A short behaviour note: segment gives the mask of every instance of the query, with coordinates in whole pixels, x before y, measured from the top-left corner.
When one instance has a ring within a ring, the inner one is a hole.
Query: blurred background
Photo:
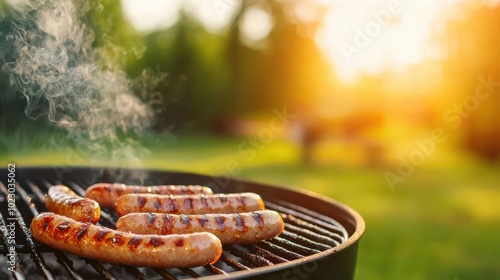
[[[403,0],[344,1],[336,0],[173,0],[123,1],[99,0],[91,5],[82,1],[0,1],[0,41],[1,51],[0,160],[5,164],[14,162],[18,168],[41,165],[64,169],[81,165],[138,167],[186,171],[235,177],[311,190],[332,197],[356,209],[366,219],[367,231],[361,240],[356,279],[500,279],[499,255],[500,195],[500,35],[500,1],[486,0],[407,1]]]

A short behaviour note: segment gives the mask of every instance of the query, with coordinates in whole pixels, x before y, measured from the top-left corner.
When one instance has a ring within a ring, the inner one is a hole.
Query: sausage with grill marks
[[[279,213],[269,210],[251,212],[228,214],[181,215],[153,213],[131,213],[119,218],[116,224],[117,229],[121,231],[143,234],[159,234],[163,235],[184,233],[203,232],[210,232],[219,238],[223,244],[245,244],[254,243],[275,237],[284,231],[284,223]]]
[[[115,208],[118,215],[122,216],[129,213],[138,212],[150,212],[180,214],[197,214],[220,213],[227,213],[250,212],[264,209],[264,203],[259,195],[252,193],[236,193],[233,194],[197,195],[173,195],[169,196],[165,195],[145,194],[130,194],[124,195],[118,198],[115,204]]]
[[[40,214],[33,219],[30,226],[33,237],[40,242],[48,246],[80,256],[106,262],[122,265],[156,267],[162,268],[185,267],[193,267],[216,262],[222,253],[222,246],[220,240],[212,234],[208,233],[177,234],[165,236],[155,235],[145,235],[121,232],[89,223],[82,223],[66,217],[52,213],[45,212]]]
[[[81,197],[64,185],[55,185],[49,188],[48,193],[45,197],[45,203],[48,210],[61,215],[66,216],[81,222],[86,222],[97,223],[100,217],[100,205],[94,200]]]
[[[202,194],[211,194],[213,193],[211,189],[207,187],[195,185],[172,185],[150,186],[141,186],[120,184],[102,183],[98,183],[89,187],[86,191],[85,197],[96,200],[102,207],[112,207],[116,201],[121,195],[133,193],[146,193],[168,195],[179,195]]]

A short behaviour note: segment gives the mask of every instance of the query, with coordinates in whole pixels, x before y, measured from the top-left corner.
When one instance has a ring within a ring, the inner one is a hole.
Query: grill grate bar
[[[26,192],[20,185],[16,184],[16,191],[20,193],[22,199],[28,206],[30,210],[32,215],[34,216],[38,215],[38,211],[36,208],[36,207],[31,198]]]
[[[322,244],[326,244],[330,246],[330,247],[334,247],[339,245],[341,244],[337,241],[327,236],[322,235],[306,229],[292,225],[288,223],[285,223],[285,228],[287,231],[295,233],[300,235],[306,238],[313,240]]]
[[[129,266],[124,266],[125,270],[129,273],[131,274],[136,278],[140,280],[144,280],[146,279],[142,273],[135,267]]]
[[[54,252],[54,253],[57,258],[58,261],[68,273],[72,279],[79,280],[83,280],[83,278],[75,271],[73,267],[73,263],[66,255],[59,251]]]
[[[333,248],[330,246],[326,245],[316,242],[292,232],[286,230],[282,232],[279,237],[286,239],[303,246],[313,249],[321,251],[323,251]]]
[[[326,225],[335,225],[336,228],[342,233],[341,235],[345,237],[346,240],[348,238],[348,234],[346,230],[339,222],[332,218],[318,213],[316,212],[301,206],[293,204],[292,203],[280,200],[279,203],[284,206],[294,210],[297,211],[301,212],[309,216],[322,221],[326,223]]]
[[[223,262],[237,270],[250,270],[250,268],[244,265],[229,257],[227,255],[225,252],[223,252],[219,260]]]
[[[14,251],[14,262],[15,262],[14,266],[13,271],[11,271],[15,279],[24,279],[24,278],[21,267],[19,263],[20,259],[19,255],[15,249]],[[5,221],[1,212],[0,213],[0,234],[4,243],[5,243],[7,248],[7,244],[9,244],[8,239],[9,234],[6,225]],[[13,246],[16,246],[15,241],[14,242]]]
[[[68,182],[67,186],[71,187],[77,194],[83,197],[85,197],[85,190],[79,186],[81,185],[73,181],[68,181]],[[62,184],[63,183],[57,182],[60,184]]]
[[[20,193],[22,199],[28,206],[30,210],[34,217],[35,216],[39,214],[38,210],[37,210],[35,205],[32,201],[32,199],[21,186],[16,184],[16,191]]]
[[[239,249],[234,246],[230,245],[227,245],[223,248],[233,255],[242,259],[246,261],[250,264],[250,267],[273,266],[271,265],[275,265],[270,261],[263,257],[253,254],[244,251]]]
[[[318,226],[307,222],[301,219],[295,217],[289,214],[280,213],[281,216],[285,223],[289,223],[296,226],[300,227],[305,228],[318,234],[324,235],[329,237],[339,242],[339,243],[343,243],[344,242],[344,238],[336,233],[333,233]]]
[[[293,249],[294,252],[299,252],[305,255],[312,255],[318,253],[322,252],[321,251],[314,249],[309,248],[295,243],[286,239],[282,238],[278,236],[271,240],[269,241],[280,246],[287,248]]]
[[[200,275],[191,269],[189,268],[181,268],[178,270],[180,270],[186,274],[194,278],[197,278],[202,277]]]
[[[44,198],[44,195],[38,186],[32,182],[27,180],[26,183],[37,197],[39,200],[43,202]]]
[[[213,264],[207,264],[209,265],[205,265],[204,268],[206,268],[206,269],[214,274],[222,274],[227,275],[227,273],[219,268],[214,266]]]
[[[289,262],[288,260],[272,253],[271,252],[252,244],[253,245],[244,245],[244,247],[248,249],[251,252],[257,255],[265,258],[273,262],[274,263],[282,263]]]
[[[178,279],[166,271],[162,269],[155,269],[153,270],[165,279],[170,280],[175,280]]]
[[[14,213],[18,225],[21,229],[24,237],[27,242],[29,248],[31,252],[31,256],[34,261],[45,279],[49,280],[54,279],[51,273],[48,269],[43,259],[40,255],[38,251],[35,247],[35,243],[31,237],[31,233],[29,229],[26,225],[24,219],[21,214],[16,204],[15,203],[14,208],[11,208]],[[8,192],[3,183],[0,181],[0,188],[3,193],[8,197]]]
[[[269,242],[270,241],[263,241],[258,244],[265,248],[271,252],[273,252],[276,254],[283,255],[287,258],[291,260],[299,259],[304,257],[304,255],[299,254],[289,250],[282,247]]]
[[[83,260],[88,264],[92,266],[96,272],[97,272],[103,277],[107,280],[115,280],[116,278],[111,275],[111,274],[102,264],[95,260],[81,257],[79,257]]]
[[[27,250],[26,246],[22,244],[17,244],[17,242],[15,246],[16,250],[17,250],[21,252],[30,251],[28,250]],[[0,244],[0,254],[4,254],[8,252],[8,246],[3,245],[5,244]],[[3,243],[3,239],[0,239],[0,242]]]
[[[304,221],[320,227],[324,229],[327,229],[336,233],[341,237],[343,243],[347,238],[347,232],[339,228],[338,226],[330,224],[318,219],[313,216],[309,216],[308,214],[304,214],[291,209],[271,202],[267,202],[265,206],[280,212],[299,218]],[[320,216],[320,213],[316,213],[317,216]]]

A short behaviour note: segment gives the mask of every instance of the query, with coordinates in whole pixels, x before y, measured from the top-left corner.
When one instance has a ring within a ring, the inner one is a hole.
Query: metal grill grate
[[[328,250],[345,242],[349,237],[345,227],[332,218],[285,201],[275,200],[265,200],[266,208],[278,211],[285,222],[285,230],[280,236],[270,240],[248,245],[225,245],[222,256],[215,264],[198,267],[181,269],[155,269],[143,267],[119,266],[80,257],[44,246],[32,239],[29,229],[30,220],[39,213],[47,210],[43,201],[43,197],[51,185],[61,183],[69,187],[79,194],[83,196],[87,187],[91,185],[96,181],[64,180],[60,181],[48,178],[34,178],[29,179],[18,178],[15,189],[16,199],[15,207],[9,207],[7,202],[8,192],[5,181],[0,182],[0,237],[0,261],[4,266],[8,260],[9,246],[16,246],[14,272],[8,272],[7,268],[0,266],[0,278],[4,279],[2,273],[10,278],[21,279],[34,279],[38,277],[45,279],[184,279],[218,275],[226,277],[232,273],[238,271],[252,270],[256,268],[291,262]],[[101,212],[100,225],[115,229],[115,223],[118,217],[114,210],[110,208],[103,208]],[[15,223],[15,244],[9,243],[9,232],[6,226]]]

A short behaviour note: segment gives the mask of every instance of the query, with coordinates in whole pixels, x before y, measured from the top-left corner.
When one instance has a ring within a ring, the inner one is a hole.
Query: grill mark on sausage
[[[164,227],[162,229],[162,233],[164,234],[168,234],[171,230],[173,227],[173,222],[174,222],[169,214],[165,214],[164,217],[164,222],[165,220]]]
[[[127,245],[128,245],[128,246],[131,250],[135,250],[140,244],[142,242],[142,238],[136,237],[134,237],[130,239]]]
[[[43,221],[43,230],[46,231],[47,231],[47,229],[49,225],[53,220],[53,217],[45,217]]]
[[[153,214],[149,212],[147,214],[146,212],[147,222],[149,226],[153,226],[154,222],[155,222],[156,216]]]
[[[218,227],[219,231],[224,232],[226,228],[225,226],[225,222],[226,218],[220,215],[218,215],[216,216],[216,220]]]
[[[237,213],[233,216],[236,222],[237,230],[241,232],[246,232],[248,229],[244,220],[239,213]]]
[[[102,241],[109,231],[107,230],[99,230],[93,237],[93,239],[100,242],[101,241]]]
[[[207,222],[208,224],[208,217],[205,215],[198,217],[198,221],[199,225],[203,228],[204,227]]]
[[[184,205],[186,209],[192,210],[193,206],[193,202],[192,198],[186,198],[184,201]]]
[[[180,217],[181,222],[185,225],[187,226],[190,222],[191,218],[187,215],[181,214]]]
[[[184,244],[184,240],[183,238],[179,238],[179,239],[175,241],[175,245],[178,247],[182,247]]]
[[[173,213],[177,212],[177,207],[173,199],[170,196],[169,201],[169,211],[171,212],[175,212]]]
[[[219,196],[220,201],[223,203],[225,203],[227,201],[227,197],[222,194]]]
[[[209,208],[206,196],[204,195],[202,196],[201,197],[201,202],[204,208],[207,209]]]
[[[161,202],[159,198],[156,198],[153,203],[154,205],[155,210],[157,211],[159,210],[161,206]]]
[[[78,229],[76,235],[76,239],[79,240],[86,234],[90,225],[86,223],[86,224],[83,225],[79,228]]]
[[[70,228],[70,222],[68,221],[69,222],[64,222],[60,224],[56,227],[58,231],[63,232],[65,232],[69,230]]]
[[[253,211],[252,216],[256,221],[257,222],[259,227],[262,227],[264,223],[263,222],[263,218],[261,214],[257,212],[254,212]]]
[[[146,199],[143,197],[138,197],[138,200],[137,201],[140,209],[141,209],[145,206],[146,202]]]
[[[164,241],[160,240],[160,239],[155,237],[151,237],[149,243],[149,245],[151,245],[156,248],[157,247],[163,245],[164,245]]]
[[[123,235],[119,233],[116,233],[115,236],[108,238],[107,241],[110,242],[115,245],[120,246],[124,244],[125,243],[125,239]]]
[[[242,207],[246,207],[246,197],[242,196],[238,196],[237,199],[239,203]]]

